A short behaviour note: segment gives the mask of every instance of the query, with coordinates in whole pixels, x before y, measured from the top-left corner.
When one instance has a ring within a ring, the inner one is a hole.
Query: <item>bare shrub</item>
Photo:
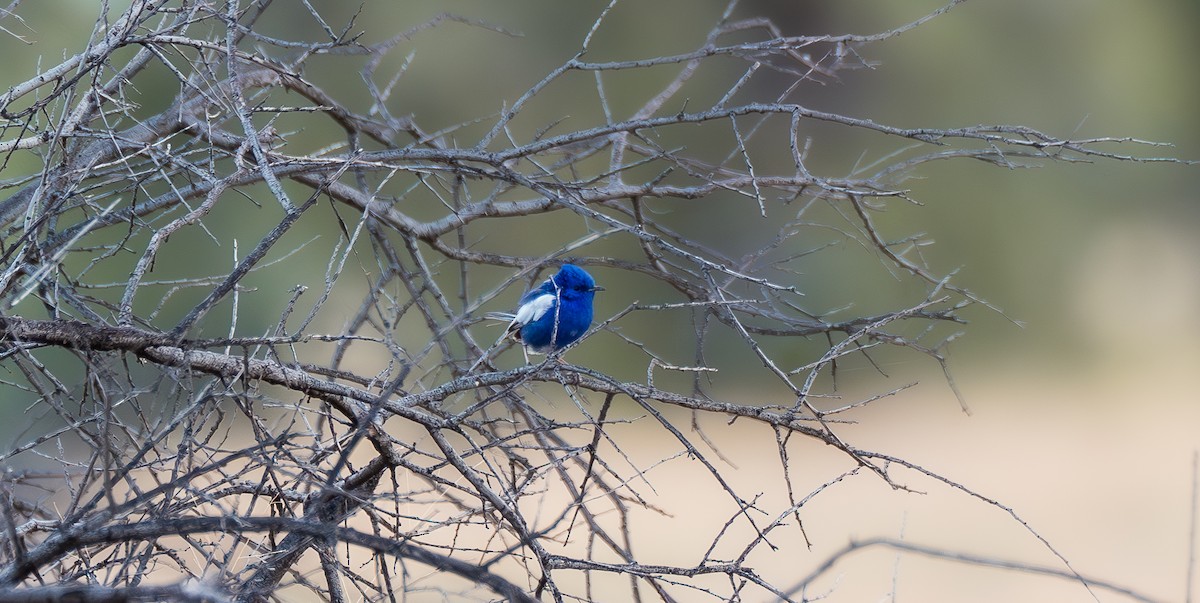
[[[866,64],[867,48],[912,31],[958,2],[905,26],[871,35],[788,36],[765,19],[744,19],[732,2],[700,43],[672,54],[617,52],[604,10],[570,56],[546,72],[480,51],[497,38],[516,44],[504,26],[449,14],[397,27],[372,22],[381,6],[259,1],[135,0],[124,11],[102,2],[91,36],[63,59],[29,42],[45,60],[0,96],[5,171],[3,274],[4,395],[13,425],[5,443],[0,600],[400,600],[425,593],[451,600],[803,599],[814,577],[758,571],[754,561],[779,549],[803,550],[807,502],[848,480],[879,480],[896,489],[918,475],[967,489],[897,456],[858,447],[842,426],[907,385],[850,400],[834,397],[836,366],[893,354],[925,358],[942,369],[965,308],[985,303],[923,260],[921,236],[887,233],[875,223],[886,207],[914,203],[901,183],[929,162],[977,160],[1003,167],[1034,161],[1147,160],[1143,142],[1124,139],[1065,139],[1017,125],[913,130],[807,107],[802,92]],[[595,327],[577,346],[526,365],[480,316],[503,308],[570,258],[606,284]],[[658,507],[657,474],[687,468],[694,500],[725,515],[713,525],[696,526],[710,545],[662,556],[647,526],[684,510]],[[446,88],[476,89],[479,96],[452,97],[414,82],[412,53],[445,34],[472,40],[471,76],[444,72]],[[733,428],[761,440],[754,463],[771,466],[780,500],[744,483],[719,444]],[[843,308],[805,294],[855,281],[923,290],[919,298],[885,295]],[[861,138],[867,160],[844,167],[811,158],[837,137]],[[797,456],[821,448],[843,456],[842,470],[797,478]],[[3,20],[15,45],[35,4],[12,2]],[[830,249],[847,246],[870,251],[868,268],[859,273]],[[1111,586],[1077,576],[1065,562],[1052,572],[1095,588]],[[851,547],[886,546],[942,555],[910,544],[874,540]]]

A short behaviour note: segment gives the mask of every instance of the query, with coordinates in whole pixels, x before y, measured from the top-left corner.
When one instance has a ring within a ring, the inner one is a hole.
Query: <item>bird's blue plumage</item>
[[[524,295],[508,329],[510,334],[533,352],[544,353],[567,346],[581,337],[591,325],[593,318],[593,306],[594,292],[603,289],[596,286],[593,277],[584,270],[571,264],[564,264],[558,272],[539,286]]]

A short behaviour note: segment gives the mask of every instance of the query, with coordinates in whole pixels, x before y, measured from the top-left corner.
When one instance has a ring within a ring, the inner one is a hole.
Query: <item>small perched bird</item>
[[[515,313],[487,313],[486,318],[509,321],[504,337],[510,337],[524,346],[527,360],[529,352],[544,354],[564,347],[579,339],[591,325],[593,318],[593,305],[594,293],[604,289],[595,285],[593,277],[586,271],[571,264],[564,264],[559,271],[536,288],[523,295]],[[484,360],[486,354],[476,364]]]

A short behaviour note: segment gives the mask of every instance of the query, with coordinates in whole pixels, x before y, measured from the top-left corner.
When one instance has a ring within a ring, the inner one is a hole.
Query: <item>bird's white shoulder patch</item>
[[[555,296],[547,293],[534,298],[523,304],[518,308],[513,321],[516,324],[524,325],[537,320],[543,316],[554,304]]]

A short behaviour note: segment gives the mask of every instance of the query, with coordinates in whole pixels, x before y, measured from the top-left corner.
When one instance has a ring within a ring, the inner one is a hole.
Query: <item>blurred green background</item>
[[[936,243],[923,251],[937,273],[960,269],[956,281],[1030,326],[1021,330],[993,312],[973,312],[969,335],[955,346],[958,364],[986,363],[1016,353],[1085,364],[1101,342],[1122,346],[1106,332],[1143,333],[1148,341],[1165,328],[1195,336],[1196,281],[1197,169],[1164,164],[1131,164],[1112,161],[1011,170],[962,161],[929,164],[903,184],[924,207],[894,203],[878,218],[885,234],[898,238],[920,232]],[[911,32],[860,50],[874,68],[843,72],[841,80],[804,87],[794,99],[813,108],[903,127],[947,128],[989,123],[1022,124],[1062,137],[1126,136],[1176,145],[1155,149],[1111,145],[1113,152],[1200,159],[1200,127],[1197,115],[1200,6],[1190,0],[1153,0],[1136,3],[1066,0],[1050,3],[1031,1],[970,1]],[[473,144],[499,111],[576,51],[605,2],[450,2],[313,3],[337,30],[344,26],[375,42],[448,11],[499,30],[451,22],[415,35],[378,68],[380,82],[405,68],[389,109],[396,115],[412,114],[426,131],[459,126],[449,137],[459,144]],[[619,3],[596,34],[588,60],[617,60],[688,51],[697,47],[725,4],[678,2]],[[8,85],[83,47],[97,13],[93,2],[58,0],[21,6],[23,21],[8,24],[15,35],[2,38]],[[801,3],[741,2],[735,16],[767,16],[786,35],[877,32],[917,19],[943,3],[857,0]],[[854,249],[830,253],[822,271],[803,282],[814,310],[880,301],[883,308],[920,293],[918,289],[887,290],[888,276],[846,280],[841,262],[862,260]],[[591,74],[552,85],[512,127],[527,136],[558,116],[565,119],[558,131],[597,123],[601,118]],[[878,159],[895,145],[842,128],[814,134],[813,162],[829,176],[842,175],[856,163]],[[674,68],[606,74],[606,89],[615,118],[625,118],[674,73]],[[706,238],[741,229],[750,243],[763,233],[752,211],[714,217],[707,211],[671,211],[667,220]],[[319,57],[305,75],[367,111],[362,77],[336,57]],[[321,38],[321,29],[298,4],[290,11],[282,1],[261,24],[262,33],[294,39]],[[164,273],[174,257],[196,274],[216,273],[233,261],[231,248],[204,248],[206,235],[196,233],[197,253],[180,250],[161,259]],[[168,105],[179,85],[166,69],[151,69],[132,93],[147,115]],[[718,61],[708,82],[674,100],[699,108],[726,89],[745,64]],[[474,234],[507,251],[540,255],[553,247],[483,221]],[[287,118],[276,123],[288,136],[287,152],[298,153],[338,142],[336,129],[306,126],[299,132]],[[224,223],[250,241],[256,232],[239,209]],[[14,178],[37,164],[15,157],[4,174]],[[601,312],[615,312],[631,300],[605,295]],[[548,224],[572,224],[569,237],[584,234],[581,225],[549,219]],[[612,289],[621,290],[620,274],[606,274]],[[331,222],[307,232],[335,234]],[[297,282],[293,280],[266,288],[284,292]],[[593,251],[620,255],[620,249],[603,245]],[[322,247],[310,250],[314,260],[326,252]],[[761,36],[752,30],[729,39]],[[404,209],[421,216],[419,204]]]

